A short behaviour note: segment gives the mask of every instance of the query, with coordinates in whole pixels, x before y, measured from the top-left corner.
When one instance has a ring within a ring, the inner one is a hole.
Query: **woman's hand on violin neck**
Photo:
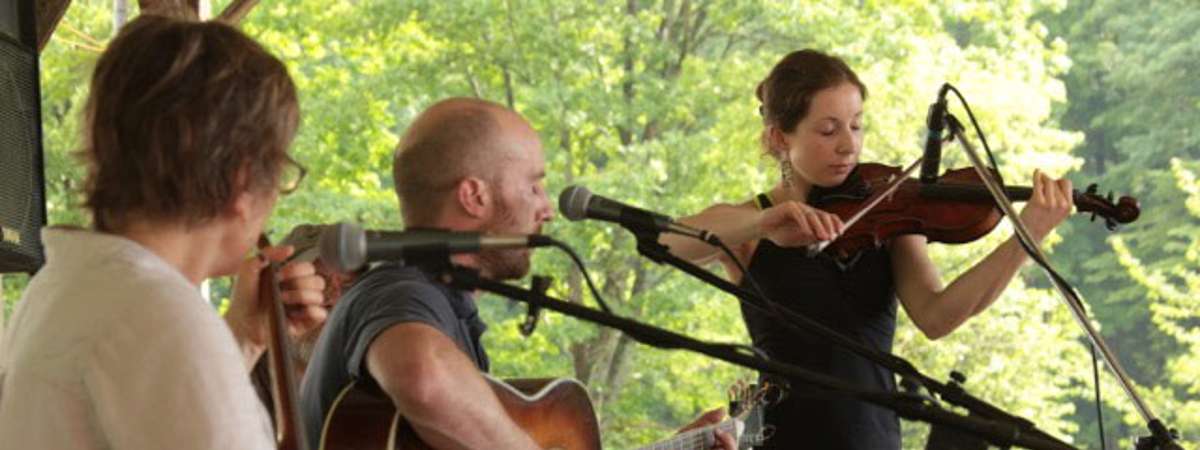
[[[840,217],[834,214],[815,208],[803,203],[794,201],[786,201],[759,212],[759,229],[763,237],[782,247],[795,247],[807,245],[822,241],[832,240],[842,233],[844,225]]]
[[[240,266],[236,276],[230,305],[225,315],[225,319],[251,367],[266,346],[270,313],[268,299],[259,298],[259,283],[271,281],[258,279],[261,271],[270,261],[282,262],[294,252],[291,246],[267,248],[261,251],[261,256],[248,259]],[[289,334],[294,337],[299,336],[323,323],[328,313],[324,300],[325,282],[311,262],[292,262],[279,269],[276,274],[280,287],[280,301],[284,304]]]
[[[1074,207],[1072,182],[1066,178],[1054,180],[1039,170],[1035,170],[1032,196],[1021,212],[1021,218],[1035,238],[1039,241],[1043,240],[1050,232],[1070,215]]]

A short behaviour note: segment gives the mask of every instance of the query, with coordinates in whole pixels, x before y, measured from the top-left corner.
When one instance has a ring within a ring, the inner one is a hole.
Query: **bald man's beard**
[[[527,251],[518,249],[497,250],[493,249],[479,252],[481,267],[485,270],[489,278],[496,280],[506,280],[522,278],[529,272],[531,265]]]
[[[529,271],[531,265],[528,251],[523,249],[487,249],[479,253],[480,267],[489,278],[496,280],[506,280],[523,278]],[[493,219],[483,226],[483,232],[512,233],[515,226],[515,218],[509,205],[501,199],[497,203],[497,212]]]

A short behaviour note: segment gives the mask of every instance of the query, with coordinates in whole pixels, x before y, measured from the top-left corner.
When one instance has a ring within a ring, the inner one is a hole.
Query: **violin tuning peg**
[[[1108,231],[1113,232],[1117,231],[1119,224],[1114,220],[1110,218],[1105,218],[1105,226]]]
[[[1090,215],[1089,220],[1090,222],[1094,222],[1095,221],[1097,216],[1095,212],[1092,212]]]
[[[1114,196],[1112,191],[1109,191],[1105,197],[1109,205],[1113,204],[1113,202]]]
[[[1085,191],[1088,194],[1096,194],[1098,189],[1098,185],[1095,183],[1093,183],[1088,185]]]

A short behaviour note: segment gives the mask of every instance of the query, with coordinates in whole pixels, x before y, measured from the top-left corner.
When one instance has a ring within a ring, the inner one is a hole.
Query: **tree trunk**
[[[598,410],[602,409],[605,403],[618,397],[627,378],[638,349],[635,341],[613,329],[601,328],[595,337],[574,342],[570,349],[576,377],[587,385]],[[684,62],[713,34],[707,23],[707,4],[684,0],[666,2],[660,6],[664,11],[663,21],[655,31],[655,39],[674,54],[660,63],[640,70],[657,74],[667,82],[678,82]],[[605,272],[601,290],[606,299],[627,316],[635,319],[640,316],[639,297],[654,286],[661,277],[651,270],[649,263],[637,257],[608,256],[599,266],[619,269]],[[644,87],[638,84],[639,59],[652,52],[642,51],[632,37],[626,35],[618,60],[625,72],[619,86],[619,95],[629,111],[635,110]],[[614,128],[622,146],[630,146],[654,141],[660,138],[664,130],[674,129],[678,124],[666,123],[655,116],[639,127],[635,117],[622,117]],[[571,301],[582,303],[584,286],[580,277],[568,277],[568,290]],[[637,17],[642,7],[637,0],[626,0],[623,14],[631,18]],[[626,248],[630,237],[627,233],[618,233],[611,244],[611,248]],[[561,140],[571,142],[568,134]]]

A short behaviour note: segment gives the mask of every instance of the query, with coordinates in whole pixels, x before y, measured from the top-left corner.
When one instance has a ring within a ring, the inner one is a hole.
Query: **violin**
[[[824,250],[840,258],[846,258],[863,250],[879,248],[896,236],[918,234],[926,236],[929,241],[953,244],[972,242],[988,234],[1000,222],[1002,214],[974,168],[947,170],[935,183],[925,183],[908,176],[891,194],[846,229]],[[891,186],[904,172],[903,168],[874,163],[862,163],[855,169],[854,180],[819,196],[813,200],[811,206],[833,213],[846,221],[860,211],[868,201]],[[1100,216],[1109,230],[1115,230],[1118,225],[1134,222],[1140,215],[1139,203],[1133,197],[1121,196],[1114,205],[1111,192],[1105,197],[1098,195],[1096,185],[1092,184],[1084,191],[1073,190],[1073,199],[1078,213],[1090,213],[1093,221]],[[1025,201],[1032,197],[1032,187],[1006,187],[1005,193],[1012,201]]]

